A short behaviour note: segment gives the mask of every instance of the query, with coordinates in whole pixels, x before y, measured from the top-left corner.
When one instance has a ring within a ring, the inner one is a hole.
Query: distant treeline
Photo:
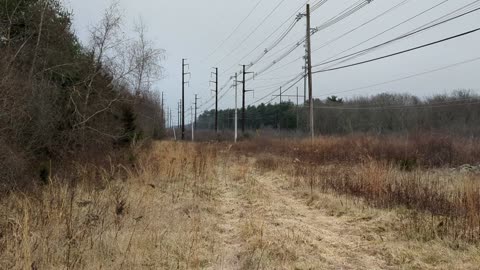
[[[105,158],[114,151],[143,138],[161,138],[164,132],[163,110],[158,95],[150,91],[151,83],[162,74],[159,62],[163,56],[163,51],[154,48],[145,37],[143,25],[139,24],[135,29],[136,37],[127,40],[123,35],[121,19],[116,4],[106,10],[104,18],[95,26],[90,29],[91,36],[88,46],[82,46],[72,30],[72,16],[61,4],[60,0],[32,0],[12,1],[0,0],[0,191],[19,183],[37,179],[47,182],[52,162],[66,165],[64,161],[83,160],[92,161],[97,158]]]
[[[322,134],[347,134],[359,132],[364,132],[382,134],[404,132],[429,131],[454,133],[461,135],[480,135],[480,97],[471,91],[459,90],[447,95],[437,95],[424,99],[408,94],[393,94],[385,93],[367,97],[359,97],[345,100],[335,96],[330,97],[325,100],[314,99],[314,116],[315,130]],[[284,102],[280,104],[261,104],[257,106],[249,106],[246,110],[246,127],[250,130],[267,128],[271,129],[308,131],[308,104],[299,106],[291,102]],[[219,110],[219,129],[234,129],[234,109]],[[209,129],[214,129],[214,118],[215,110],[205,112],[198,117],[198,128]],[[238,110],[239,127],[240,129],[242,116],[241,109]]]

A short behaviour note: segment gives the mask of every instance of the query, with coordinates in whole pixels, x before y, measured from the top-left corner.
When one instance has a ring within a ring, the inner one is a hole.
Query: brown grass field
[[[473,139],[461,139],[446,137],[381,137],[356,135],[345,137],[327,137],[316,139],[313,143],[309,140],[254,139],[234,145],[223,143],[197,143],[158,142],[148,151],[138,149],[134,164],[128,166],[115,164],[101,168],[79,164],[71,177],[51,177],[49,184],[28,192],[13,191],[0,198],[0,269],[335,269],[480,269],[480,170],[457,170],[462,164],[475,164],[480,161],[480,144]]]

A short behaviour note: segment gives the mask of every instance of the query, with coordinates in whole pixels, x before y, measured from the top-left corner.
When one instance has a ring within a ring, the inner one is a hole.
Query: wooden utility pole
[[[184,105],[185,95],[185,59],[182,59],[182,113],[181,117],[182,121],[181,120],[182,132],[181,139],[184,140],[185,138],[185,125],[184,121],[185,117],[184,112],[185,114],[184,108],[183,110],[185,103]]]
[[[195,101],[194,105],[195,103],[194,118],[194,129],[196,132],[197,128],[197,117],[198,101],[198,94],[195,94]]]
[[[245,134],[246,122],[246,112],[245,108],[246,104],[245,102],[246,84],[246,65],[243,65],[243,73],[242,71],[243,77],[242,82],[243,86],[242,95],[242,133]]]
[[[190,75],[190,73],[189,72],[185,72],[185,67],[189,65],[185,63],[186,61],[186,59],[182,59],[182,101],[181,120],[182,136],[182,140],[185,140],[185,84],[189,83],[185,81],[185,75]]]
[[[247,90],[246,87],[246,74],[252,74],[255,72],[246,72],[246,65],[243,65],[243,73],[242,71],[243,77],[242,81],[243,85],[242,96],[242,133],[245,134],[246,128],[246,93],[254,90]]]
[[[191,113],[191,130],[192,142],[194,142],[194,123],[193,114],[193,110],[192,105],[190,109]]]
[[[296,90],[296,129],[298,133],[299,121],[299,88],[297,85]]]
[[[182,104],[181,99],[178,104],[178,108],[177,121],[177,128],[181,126],[181,108]]]
[[[211,73],[214,75],[215,75],[215,81],[212,81],[210,82],[215,84],[215,91],[214,89],[215,95],[215,131],[217,135],[218,133],[218,74],[218,68],[214,68],[215,70],[216,71]]]
[[[166,128],[169,128],[170,126],[170,121],[169,123],[170,116],[170,112],[167,106],[166,110],[166,114],[165,121]]]
[[[305,55],[305,66],[303,67],[304,71],[304,100],[303,105],[304,107],[307,102],[307,96],[308,98],[307,91],[307,76],[308,78],[307,73],[307,55]]]
[[[238,81],[238,75],[239,74],[235,73],[235,114],[234,125],[235,129],[234,142],[236,143],[238,139],[238,112],[237,103]]]
[[[167,111],[163,111],[165,112],[164,119],[164,125],[167,130],[169,128],[168,123],[168,109]]]
[[[309,94],[310,116],[310,124],[311,138],[313,142],[314,136],[314,129],[313,100],[313,93],[312,88],[313,90],[312,73],[312,65],[311,44],[311,33],[310,10],[310,4],[307,4],[306,12],[307,24],[306,34],[307,50],[307,55],[308,80]]]

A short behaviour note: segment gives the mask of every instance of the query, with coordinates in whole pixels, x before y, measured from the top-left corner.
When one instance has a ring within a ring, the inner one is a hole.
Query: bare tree
[[[139,22],[135,23],[134,31],[137,38],[130,43],[130,53],[132,61],[132,72],[130,77],[132,89],[134,89],[137,96],[146,91],[150,91],[152,84],[160,79],[162,75],[162,68],[160,64],[164,57],[164,50],[158,49],[154,47],[152,42],[146,38],[146,27],[142,19],[140,18]]]
[[[41,13],[40,20],[38,26],[38,30],[36,44],[34,50],[34,52],[31,66],[29,75],[30,81],[33,77],[34,73],[37,59],[38,55],[38,51],[42,37],[43,29],[45,14],[46,11],[49,3],[45,0],[44,0],[40,2],[43,7]]]

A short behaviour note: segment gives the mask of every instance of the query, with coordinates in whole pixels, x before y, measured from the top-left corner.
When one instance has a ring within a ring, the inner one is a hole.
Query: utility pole
[[[296,90],[296,128],[298,134],[299,114],[299,88],[297,85]]]
[[[307,48],[308,68],[308,81],[309,93],[310,115],[310,125],[311,137],[313,143],[314,137],[314,132],[313,99],[313,94],[312,87],[313,89],[312,74],[312,65],[311,44],[311,35],[310,8],[310,4],[307,4],[306,11],[307,24],[306,35]]]
[[[167,113],[164,107],[164,92],[162,91],[161,107],[162,112],[161,117],[162,120],[164,125],[166,124],[166,119],[165,114]],[[155,122],[154,125],[156,124]],[[155,130],[155,128],[153,129]],[[155,133],[155,131],[153,132]]]
[[[178,103],[178,107],[177,122],[177,128],[181,126],[181,108],[182,104],[181,99]]]
[[[174,136],[174,140],[177,141],[176,131],[176,127],[174,126],[173,125],[173,118],[171,113],[170,113],[172,125],[173,134]],[[178,118],[179,113],[179,109],[177,115]],[[181,103],[178,103],[178,107],[180,104]]]
[[[307,52],[306,50],[306,55],[304,56],[305,62],[305,66],[303,67],[304,71],[304,101],[303,105],[304,107],[307,102],[307,77],[308,79],[307,72]]]
[[[169,127],[169,121],[168,123],[169,119],[169,113],[168,109],[166,110],[164,110],[166,115],[165,115],[164,119],[164,123],[167,130]]]
[[[246,90],[246,74],[252,74],[255,72],[246,72],[246,65],[243,65],[243,81],[242,79],[243,85],[243,89],[242,94],[243,98],[242,103],[242,133],[245,134],[246,126],[246,96],[245,98],[246,92],[254,91],[252,90]]]
[[[193,114],[193,110],[192,105],[190,110],[191,112],[191,120],[192,118],[191,124],[192,140],[193,143],[194,141],[194,123]]]
[[[194,118],[194,129],[196,132],[197,128],[197,112],[198,106],[197,108],[198,102],[198,94],[195,94],[195,101],[194,105],[195,103]]]
[[[280,103],[279,104],[279,108],[281,108],[282,100],[282,88],[280,85],[279,95],[279,99]],[[280,110],[278,114],[277,112],[278,124],[278,129],[281,130],[281,120],[280,113],[281,113]]]
[[[246,119],[245,102],[246,84],[246,67],[247,66],[243,65],[243,70],[242,75],[243,73],[242,86],[243,87],[242,94],[242,134],[245,134],[245,125]]]
[[[235,133],[234,142],[236,143],[238,139],[238,112],[237,103],[238,95],[237,97],[238,87],[238,75],[239,74],[235,73],[235,118],[234,116],[235,120],[233,121],[235,121],[234,125],[235,129]]]
[[[212,75],[215,75],[215,81],[210,81],[210,82],[215,84],[215,91],[214,89],[215,95],[215,131],[217,135],[218,133],[218,68],[214,68],[215,70],[215,72],[212,72]]]
[[[185,69],[185,67],[189,65],[185,63],[186,61],[186,59],[182,59],[182,107],[181,116],[182,136],[182,140],[185,140],[185,84],[189,83],[185,81],[185,75],[190,75],[190,73],[188,71],[186,74]]]

